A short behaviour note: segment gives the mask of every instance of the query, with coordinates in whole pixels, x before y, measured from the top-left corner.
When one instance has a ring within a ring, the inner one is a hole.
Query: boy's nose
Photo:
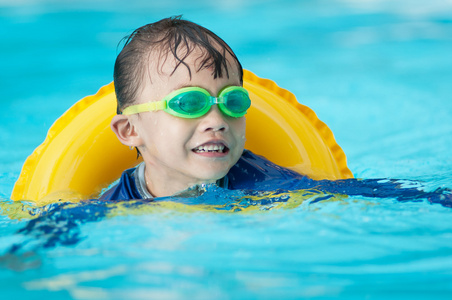
[[[225,115],[221,112],[217,105],[212,105],[212,106],[207,114],[203,117],[202,116],[201,129],[203,131],[227,131],[229,128],[229,126],[225,119]]]

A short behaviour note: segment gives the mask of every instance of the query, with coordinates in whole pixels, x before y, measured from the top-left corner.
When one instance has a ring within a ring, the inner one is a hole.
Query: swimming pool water
[[[88,203],[83,206],[54,205],[33,222],[28,212],[40,213],[30,204],[14,203],[8,199],[25,158],[43,141],[52,122],[76,101],[112,80],[112,70],[119,40],[138,26],[172,15],[180,14],[211,29],[226,40],[236,52],[245,68],[290,90],[331,128],[347,156],[350,169],[357,178],[392,178],[422,181],[422,189],[452,188],[452,84],[452,3],[448,1],[275,1],[166,1],[162,3],[147,1],[42,1],[0,1],[0,50],[1,116],[0,129],[0,295],[3,300],[21,297],[29,299],[290,299],[310,298],[369,299],[449,299],[452,294],[452,240],[451,209],[438,204],[409,201],[401,203],[392,198],[340,197],[315,203],[316,195],[290,195],[293,201],[248,207],[244,212],[221,212],[180,205],[139,203],[133,205]],[[234,192],[210,191],[205,197],[223,197],[233,202],[243,196]]]

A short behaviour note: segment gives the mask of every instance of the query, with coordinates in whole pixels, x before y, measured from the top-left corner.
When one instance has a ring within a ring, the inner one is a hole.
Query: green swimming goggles
[[[144,112],[162,110],[176,117],[189,118],[197,118],[206,114],[212,105],[217,104],[222,112],[228,116],[238,118],[244,116],[251,104],[248,92],[243,87],[235,86],[230,86],[222,90],[218,97],[211,96],[207,90],[199,87],[190,87],[182,88],[173,92],[166,96],[162,101],[152,102],[130,106],[124,109],[122,115],[130,115]]]

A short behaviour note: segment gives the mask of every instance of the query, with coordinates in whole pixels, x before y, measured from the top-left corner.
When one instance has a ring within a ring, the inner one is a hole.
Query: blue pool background
[[[112,68],[120,39],[137,27],[170,15],[183,14],[185,18],[200,23],[224,38],[236,52],[245,68],[292,91],[302,103],[312,108],[331,129],[347,156],[350,169],[358,178],[398,178],[423,181],[425,189],[452,188],[452,3],[448,1],[292,1],[98,1],[2,1],[0,5],[0,85],[2,89],[0,118],[0,196],[3,211],[23,208],[8,201],[24,159],[41,143],[53,121],[76,101],[112,80]],[[452,294],[452,226],[450,208],[421,202],[399,203],[390,198],[382,199],[353,197],[340,201],[300,205],[293,209],[278,209],[252,214],[186,213],[168,210],[139,214],[130,212],[80,224],[77,230],[83,239],[72,246],[42,247],[50,237],[41,232],[17,233],[29,221],[11,220],[2,213],[0,220],[0,294],[6,300],[15,297],[58,299],[257,299],[291,298],[396,299],[449,299]],[[25,244],[22,255],[8,255],[8,249],[15,244]]]

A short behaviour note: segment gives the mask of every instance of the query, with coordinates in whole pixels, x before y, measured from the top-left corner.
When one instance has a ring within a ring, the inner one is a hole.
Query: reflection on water
[[[29,203],[2,201],[2,217],[22,218],[16,221],[16,229],[9,227],[0,239],[2,250],[0,276],[9,276],[29,292],[50,292],[57,298],[67,293],[74,299],[90,299],[94,298],[119,299],[127,295],[136,299],[148,299],[149,295],[173,297],[177,299],[186,299],[188,293],[208,298],[202,291],[214,289],[219,298],[247,295],[251,297],[284,295],[290,298],[326,296],[344,296],[362,292],[363,285],[372,288],[376,275],[380,284],[389,288],[394,281],[399,285],[392,288],[404,290],[412,286],[413,274],[432,274],[433,278],[444,279],[444,272],[451,267],[450,252],[450,209],[441,205],[426,203],[435,195],[448,201],[440,204],[451,204],[450,190],[421,191],[425,188],[420,182],[400,181],[398,186],[402,192],[388,193],[389,188],[383,189],[380,197],[345,196],[321,191],[317,188],[304,190],[263,192],[251,191],[231,191],[208,185],[199,197],[178,198],[174,197],[146,200],[103,202],[92,200],[75,203],[60,202],[42,207],[35,207]],[[416,280],[426,280],[428,275],[415,275]],[[378,184],[384,185],[392,180],[380,180]],[[371,180],[368,186],[375,186],[378,182]],[[415,295],[416,288],[409,295]]]
[[[405,180],[362,180],[350,179],[335,181],[311,181],[316,185],[310,189],[292,190],[278,189],[274,191],[238,190],[229,190],[218,187],[214,184],[203,186],[191,191],[197,194],[187,193],[171,197],[158,198],[150,200],[114,201],[88,200],[75,203],[61,201],[41,207],[37,207],[27,203],[6,201],[1,203],[2,214],[13,219],[30,219],[16,234],[23,235],[26,239],[12,245],[6,253],[12,254],[17,253],[32,253],[41,248],[52,248],[58,246],[72,246],[83,240],[80,229],[83,224],[121,216],[128,216],[152,214],[159,214],[170,211],[174,213],[199,213],[203,212],[230,213],[253,213],[278,209],[294,209],[303,204],[308,206],[319,202],[332,201],[342,201],[350,196],[371,197],[377,199],[395,199],[401,202],[413,201],[411,202],[427,201],[447,207],[452,207],[452,197],[451,190],[445,189],[437,189],[433,191],[423,191],[422,183]],[[293,180],[277,186],[294,186],[305,181]]]

